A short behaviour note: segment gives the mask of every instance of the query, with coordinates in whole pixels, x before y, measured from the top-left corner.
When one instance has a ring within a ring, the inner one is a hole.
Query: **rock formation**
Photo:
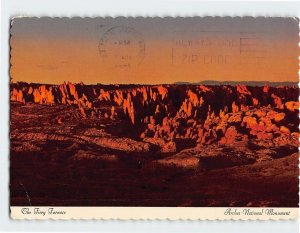
[[[190,140],[199,144],[211,144],[215,142],[222,144],[233,144],[241,141],[246,143],[249,138],[260,140],[271,140],[275,137],[297,133],[299,104],[298,99],[298,87],[255,87],[242,85],[232,86],[225,85],[221,86],[166,85],[152,86],[130,85],[125,86],[73,84],[69,82],[58,85],[45,85],[21,83],[11,84],[11,100],[23,103],[31,102],[45,105],[64,104],[77,106],[83,118],[104,117],[113,121],[117,119],[128,120],[139,133],[141,141],[150,138],[163,140],[165,144],[163,147],[165,151],[174,151],[176,147],[174,142],[180,140]],[[106,112],[101,112],[100,107],[104,105],[110,106]],[[286,124],[289,119],[294,119],[292,123]],[[62,123],[62,118],[57,122]]]

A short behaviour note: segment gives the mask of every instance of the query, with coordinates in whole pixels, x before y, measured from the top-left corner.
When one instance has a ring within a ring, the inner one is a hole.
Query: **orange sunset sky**
[[[298,41],[298,22],[292,18],[254,18],[250,17],[236,18],[227,17],[183,18],[119,18],[16,18],[12,20],[11,35],[11,77],[14,82],[21,81],[40,83],[61,83],[65,81],[91,83],[117,84],[128,83],[152,84],[182,82],[198,82],[204,80],[233,81],[298,81],[298,58],[299,54]]]

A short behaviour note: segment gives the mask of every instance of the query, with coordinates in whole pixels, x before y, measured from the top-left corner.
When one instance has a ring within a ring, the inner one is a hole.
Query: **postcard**
[[[11,20],[10,41],[10,209],[12,219],[131,219],[264,220],[293,219],[298,218],[299,204],[299,150],[299,90],[298,86],[299,54],[299,20],[294,18],[266,17],[115,17],[75,18],[27,17],[16,17]]]

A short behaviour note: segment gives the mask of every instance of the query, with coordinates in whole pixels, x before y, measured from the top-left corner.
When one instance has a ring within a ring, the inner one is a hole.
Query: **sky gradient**
[[[196,82],[204,80],[233,81],[298,81],[298,77],[299,35],[298,22],[292,18],[213,17],[177,18],[123,18],[48,18],[15,18],[12,22],[10,43],[11,47],[11,77],[13,81],[21,81],[41,83],[61,83],[65,81],[91,83],[117,84],[126,83],[155,84],[180,82]]]

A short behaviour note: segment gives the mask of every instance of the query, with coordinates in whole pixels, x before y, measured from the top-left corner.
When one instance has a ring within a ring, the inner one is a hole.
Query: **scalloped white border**
[[[158,1],[150,0],[146,1],[134,0],[122,0],[118,1],[112,0],[86,0],[82,1],[66,0],[42,0],[2,0],[0,6],[1,35],[0,40],[1,48],[0,103],[0,125],[1,129],[0,134],[1,147],[0,166],[0,229],[4,231],[56,231],[77,231],[88,232],[98,230],[98,231],[115,232],[164,232],[168,231],[185,232],[225,232],[238,233],[242,232],[247,233],[257,232],[258,228],[262,232],[270,232],[275,233],[288,232],[292,233],[299,232],[299,220],[289,221],[235,221],[234,223],[230,221],[175,221],[171,222],[165,221],[119,221],[115,220],[97,221],[89,220],[49,221],[41,221],[33,220],[29,222],[25,220],[17,221],[11,221],[9,213],[9,183],[8,179],[9,171],[9,165],[8,148],[9,144],[8,135],[9,103],[8,99],[9,67],[9,28],[10,20],[13,16],[20,15],[27,15],[42,16],[47,15],[52,17],[59,16],[71,17],[74,16],[88,16],[92,17],[99,16],[117,16],[121,15],[126,16],[191,16],[195,15],[200,16],[214,15],[225,16],[268,16],[291,17],[300,16],[300,2],[269,2],[250,1],[246,2],[236,1],[228,3],[224,1],[220,3],[199,1],[193,0],[192,3],[185,1],[172,0]]]

